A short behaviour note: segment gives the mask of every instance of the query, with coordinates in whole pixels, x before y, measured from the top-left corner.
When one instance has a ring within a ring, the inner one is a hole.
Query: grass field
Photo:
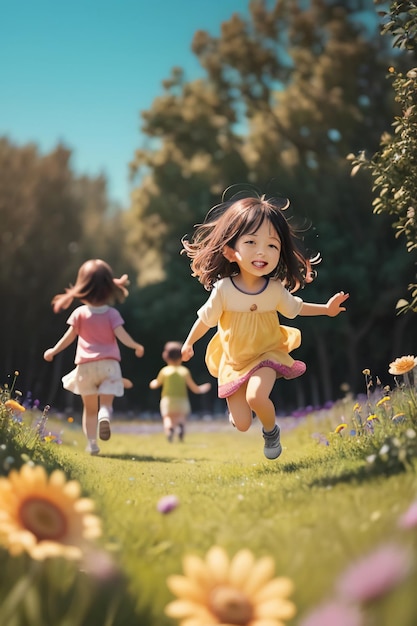
[[[347,411],[344,404],[300,420],[279,419],[282,430],[283,455],[276,461],[267,461],[262,453],[263,441],[257,419],[248,433],[239,433],[228,424],[217,422],[191,422],[184,443],[166,441],[160,426],[115,421],[111,441],[101,443],[101,454],[95,458],[84,453],[85,441],[79,427],[49,420],[50,429],[61,430],[62,445],[48,444],[44,462],[50,469],[59,466],[71,478],[79,481],[85,493],[93,499],[103,523],[102,546],[121,568],[124,577],[106,588],[105,616],[100,588],[90,598],[90,607],[77,617],[74,601],[66,600],[67,623],[59,608],[39,609],[39,624],[78,626],[82,624],[129,626],[140,624],[166,626],[178,623],[165,615],[164,608],[174,597],[165,582],[168,576],[182,573],[183,556],[193,554],[203,558],[212,546],[221,546],[231,557],[245,547],[258,559],[268,555],[275,561],[275,575],[291,578],[295,586],[291,599],[297,607],[296,616],[284,622],[292,626],[308,624],[308,614],[323,602],[343,600],[347,620],[351,604],[336,591],[337,582],[344,571],[358,561],[386,546],[406,550],[413,558],[412,570],[396,580],[389,555],[363,573],[358,569],[358,583],[364,590],[360,606],[360,621],[344,621],[345,625],[366,624],[415,626],[417,617],[416,583],[417,531],[398,528],[399,519],[417,498],[417,477],[414,470],[415,449],[410,425],[392,426],[369,437],[348,437],[331,433]],[[177,497],[178,506],[165,515],[156,508],[162,497],[170,495]],[[67,595],[76,592],[82,598],[82,585],[74,573],[68,576]],[[3,576],[16,576],[16,568],[24,565],[4,556]],[[45,579],[54,580],[54,593],[63,596],[48,564],[49,571],[33,587],[39,590],[45,587]],[[17,621],[7,622],[8,626],[38,625],[37,619],[25,622],[18,609],[15,613]],[[388,582],[381,581],[376,592],[366,591],[372,578],[377,588],[381,569],[386,569]],[[109,609],[106,602],[117,592],[120,607]],[[388,445],[396,438],[386,456],[377,453],[383,445]],[[331,625],[323,618],[311,624]],[[374,452],[379,462],[370,463],[369,458]]]

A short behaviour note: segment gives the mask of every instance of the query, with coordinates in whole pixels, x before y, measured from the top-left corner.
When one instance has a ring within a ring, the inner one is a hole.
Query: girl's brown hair
[[[225,246],[233,248],[238,238],[243,235],[256,232],[265,220],[269,221],[277,233],[281,242],[281,252],[278,266],[267,276],[280,279],[290,291],[294,291],[312,280],[311,264],[318,259],[308,259],[301,250],[301,243],[282,211],[289,207],[289,200],[273,198],[267,200],[263,198],[246,197],[216,205],[207,215],[204,224],[198,224],[191,240],[182,238],[183,250],[192,261],[191,266],[192,271],[206,289],[211,290],[215,282],[222,278],[234,275],[239,271],[238,265],[227,260],[223,253]]]
[[[128,278],[126,274],[119,278],[114,278],[112,269],[106,262],[100,259],[93,259],[85,262],[79,269],[75,285],[68,287],[63,294],[57,294],[52,301],[53,310],[57,313],[63,309],[67,309],[75,299],[85,302],[93,306],[98,306],[106,304],[111,304],[116,301],[123,302],[129,293],[125,286],[128,285]]]

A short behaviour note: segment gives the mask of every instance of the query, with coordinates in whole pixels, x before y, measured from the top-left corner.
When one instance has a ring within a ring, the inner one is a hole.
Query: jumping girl
[[[116,301],[122,302],[127,296],[128,277],[114,278],[111,267],[102,260],[96,259],[85,262],[79,269],[75,285],[66,289],[65,293],[56,295],[52,301],[53,309],[56,314],[71,305],[75,298],[83,303],[71,313],[67,321],[69,328],[55,346],[45,351],[44,360],[51,361],[60,352],[67,348],[78,337],[75,359],[76,368],[62,378],[64,388],[82,397],[83,407],[82,423],[84,432],[88,440],[86,451],[93,455],[98,454],[100,450],[97,444],[97,426],[101,440],[107,440],[111,437],[110,422],[114,396],[123,396],[124,388],[132,386],[131,382],[122,378],[120,366],[120,352],[117,340],[128,347],[134,349],[137,357],[143,357],[144,347],[132,339],[123,326],[124,322],[119,312],[111,306]]]
[[[241,431],[248,430],[252,422],[252,412],[256,413],[263,426],[264,454],[269,459],[278,458],[282,451],[275,411],[270,395],[277,377],[291,379],[302,375],[306,368],[305,364],[292,358],[289,353],[301,344],[301,335],[298,329],[280,325],[277,311],[286,317],[327,315],[333,317],[346,310],[342,305],[350,295],[343,292],[337,293],[324,304],[307,303],[291,293],[312,280],[311,260],[305,257],[298,245],[295,233],[282,212],[290,205],[288,200],[245,197],[221,203],[209,212],[203,224],[198,225],[191,240],[183,239],[184,252],[192,259],[191,266],[193,273],[211,294],[208,300],[197,312],[198,317],[182,347],[182,360],[187,362],[194,354],[193,345],[213,327],[217,326],[217,331],[207,347],[206,364],[211,374],[218,378],[218,396],[227,400],[230,421]]]

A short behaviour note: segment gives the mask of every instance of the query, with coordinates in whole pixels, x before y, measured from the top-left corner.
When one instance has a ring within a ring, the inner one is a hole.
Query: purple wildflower
[[[157,505],[157,509],[160,513],[164,514],[168,514],[174,510],[178,507],[179,503],[177,496],[173,495],[168,495],[163,497],[158,501]]]
[[[350,566],[339,579],[337,586],[339,594],[351,601],[364,602],[373,600],[389,592],[405,579],[411,570],[411,557],[409,553],[404,547],[393,544],[386,544]]]
[[[398,526],[403,529],[409,529],[413,528],[417,526],[417,500],[410,505],[410,506],[406,512],[399,518],[398,522]]]
[[[332,602],[325,603],[312,610],[305,618],[301,620],[300,626],[362,626],[364,622],[360,609],[357,606],[347,605],[337,601],[330,601]]]

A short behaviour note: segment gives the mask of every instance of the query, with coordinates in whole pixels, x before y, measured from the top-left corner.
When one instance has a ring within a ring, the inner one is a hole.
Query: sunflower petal
[[[183,566],[184,572],[187,577],[192,579],[201,586],[210,587],[212,586],[214,582],[212,577],[204,561],[198,557],[194,555],[186,555],[183,560]]]
[[[74,503],[74,506],[75,510],[79,513],[87,513],[92,512],[95,508],[94,502],[91,499],[87,498],[81,498]]]
[[[275,568],[274,561],[270,556],[266,556],[256,561],[248,576],[243,589],[248,594],[254,594],[259,590],[272,578]]]
[[[57,469],[52,472],[49,477],[49,482],[51,486],[55,486],[62,487],[65,485],[66,488],[72,482],[77,482],[75,481],[69,481],[67,484],[65,475],[63,471]]]
[[[181,621],[181,625],[179,626],[209,626],[212,624],[218,624],[218,620],[216,620],[212,615],[208,616],[206,620],[201,617],[200,616],[196,618],[195,617],[184,619],[186,620]]]
[[[167,585],[171,592],[180,598],[192,601],[193,602],[205,603],[207,600],[207,595],[205,592],[197,582],[184,576],[176,575],[172,575],[167,578]]]
[[[247,549],[243,549],[236,553],[231,562],[229,576],[230,583],[238,589],[242,589],[253,567],[255,560],[251,551]]]
[[[71,498],[75,499],[80,497],[81,493],[81,488],[80,483],[77,482],[79,481],[72,480],[63,485],[62,483],[63,490],[66,495]]]
[[[166,615],[175,619],[194,618],[199,618],[200,620],[204,620],[208,623],[216,623],[214,616],[202,605],[186,600],[174,600],[165,607],[165,613]]]
[[[229,568],[229,559],[227,554],[224,549],[218,546],[214,546],[206,553],[206,563],[210,573],[215,583],[221,583],[225,582],[228,578]]]
[[[272,619],[268,617],[264,617],[264,618],[260,617],[262,618],[252,620],[250,624],[250,626],[287,626],[280,620]]]
[[[256,609],[256,616],[262,618],[275,618],[285,620],[291,619],[296,614],[296,608],[294,604],[289,601],[285,600],[279,599],[270,600],[266,602],[257,605],[255,611]]]
[[[284,598],[292,594],[294,590],[294,585],[292,581],[288,578],[284,577],[278,577],[273,579],[269,582],[257,592],[254,596],[255,601],[260,603],[278,597]]]

